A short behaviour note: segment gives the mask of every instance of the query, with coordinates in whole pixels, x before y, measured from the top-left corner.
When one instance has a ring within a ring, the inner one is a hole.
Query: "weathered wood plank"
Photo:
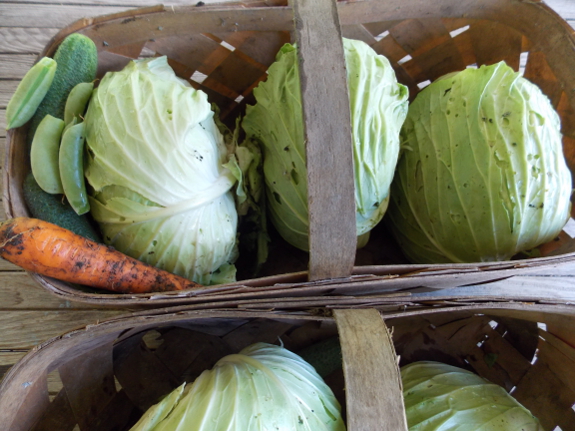
[[[2,330],[0,337],[0,349],[27,350],[47,340],[85,325],[91,324],[127,313],[122,310],[63,310],[30,311],[8,310],[0,313],[0,326]]]
[[[5,132],[6,126],[6,110],[7,109],[3,108],[1,109],[0,110],[0,137],[3,137],[5,140],[6,134],[6,130]]]
[[[0,351],[0,366],[10,366],[14,364],[19,361],[22,357],[24,357],[27,352],[27,350],[15,351],[11,350],[13,351]]]
[[[8,54],[0,54],[0,76],[4,79],[9,79],[20,80],[34,63],[36,59],[36,55],[32,54],[22,54],[18,55]]]
[[[20,80],[0,80],[0,109],[5,109],[10,99],[14,93]]]
[[[14,28],[4,27],[0,29],[0,52],[5,53],[12,53],[16,54],[29,53],[40,53],[48,43],[51,38],[59,29],[55,28]],[[2,10],[2,6],[0,6],[0,10]]]
[[[16,309],[23,310],[33,310],[94,309],[94,306],[62,299],[48,292],[32,279],[29,275],[10,263],[3,261],[3,266],[12,265],[15,271],[8,271],[0,272],[0,311],[12,310]]]
[[[120,12],[131,8],[124,6],[92,6],[88,7],[84,6],[63,4],[37,4],[33,6],[17,3],[2,3],[0,6],[0,27],[18,27],[47,28],[62,28],[80,19]]]

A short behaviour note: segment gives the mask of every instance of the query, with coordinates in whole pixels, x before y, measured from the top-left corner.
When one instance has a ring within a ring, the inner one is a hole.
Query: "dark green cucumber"
[[[58,65],[50,88],[30,121],[28,132],[28,144],[31,144],[34,134],[40,122],[47,114],[63,120],[67,98],[71,90],[78,84],[84,82],[93,82],[96,76],[98,59],[96,46],[92,40],[86,36],[77,33],[73,33],[65,38],[59,46],[53,58]]]
[[[339,341],[339,337],[335,336],[311,345],[297,352],[299,356],[315,368],[316,372],[323,378],[325,378],[337,370],[342,368],[342,357],[341,346]]]
[[[42,190],[30,172],[23,183],[23,191],[24,199],[31,214],[35,218],[50,222],[91,240],[102,243],[102,239],[86,215],[78,216],[62,195],[50,194]]]

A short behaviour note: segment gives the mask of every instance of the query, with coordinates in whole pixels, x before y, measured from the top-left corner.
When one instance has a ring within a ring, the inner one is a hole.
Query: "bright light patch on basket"
[[[466,26],[459,28],[450,32],[451,37],[453,38],[462,33],[468,30],[470,27],[471,26],[467,25]]]
[[[475,64],[467,65],[466,68],[472,68],[477,69],[478,67],[477,63],[473,63]]]
[[[199,84],[202,84],[203,82],[207,77],[208,76],[198,71],[195,71],[190,78],[193,81]]]
[[[563,231],[572,238],[575,238],[575,220],[572,218],[570,218],[567,222],[565,226],[563,227]]]
[[[426,80],[426,81],[421,82],[417,84],[418,88],[421,89],[422,89],[429,85],[431,82],[430,80]]]
[[[219,44],[222,46],[226,48],[231,51],[234,51],[236,48],[232,45],[224,41],[223,41]]]
[[[547,327],[545,323],[539,322],[537,324],[538,328],[539,328],[545,331],[547,330]]]
[[[557,426],[551,431],[562,431],[562,429],[558,426]],[[575,411],[575,408],[574,409]]]
[[[387,30],[382,33],[376,36],[375,35],[375,40],[379,42],[380,41],[384,38],[389,35],[389,30],[388,32]]]
[[[244,98],[244,96],[240,95],[235,99],[236,104],[237,103],[240,103]]]
[[[519,65],[519,70],[521,74],[523,74],[525,70],[527,64],[529,53],[527,52],[523,52],[520,54]]]
[[[538,359],[538,356],[537,355],[539,350],[537,349],[535,352],[534,356],[531,362],[532,365],[536,363]]]
[[[412,57],[408,54],[397,62],[399,66],[400,65],[412,60]]]
[[[498,323],[496,321],[492,320],[489,323],[490,327],[494,329],[497,327]]]

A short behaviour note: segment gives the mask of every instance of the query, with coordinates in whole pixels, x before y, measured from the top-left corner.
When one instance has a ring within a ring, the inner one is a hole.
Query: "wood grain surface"
[[[5,124],[5,107],[18,82],[33,63],[37,55],[55,33],[61,28],[80,18],[122,11],[135,7],[156,5],[156,0],[63,0],[58,2],[46,0],[0,1],[0,156],[3,160],[6,139]],[[64,300],[48,293],[32,281],[28,275],[15,266],[0,260],[0,341],[0,376],[33,347],[46,340],[83,325],[107,319],[130,311],[123,309],[100,309]],[[534,299],[544,301],[548,300],[575,302],[575,265],[547,272],[533,273],[489,284],[450,289],[446,291],[422,292],[414,295],[429,299],[449,294],[463,298],[467,295],[484,295],[488,297],[496,296],[502,292],[519,292],[531,294]],[[548,0],[548,4],[553,8],[575,28],[575,2],[571,0]],[[169,5],[190,4],[183,0],[170,0],[163,3]],[[0,221],[5,219],[4,211],[0,211]],[[211,0],[202,0],[207,4],[215,2]]]

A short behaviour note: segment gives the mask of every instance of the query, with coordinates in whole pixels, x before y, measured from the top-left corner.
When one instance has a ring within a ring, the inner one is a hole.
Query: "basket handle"
[[[347,431],[369,431],[373,430],[392,431],[408,431],[404,405],[401,378],[399,372],[398,361],[390,333],[379,312],[374,309],[342,309],[333,311],[338,329],[343,359],[343,369],[346,385]]]
[[[356,231],[355,196],[350,111],[343,46],[336,0],[290,0],[294,15],[295,26],[294,35],[298,49],[299,69],[301,86],[308,185],[309,241],[310,258],[309,263],[309,281],[350,276],[354,265],[357,240]]]

